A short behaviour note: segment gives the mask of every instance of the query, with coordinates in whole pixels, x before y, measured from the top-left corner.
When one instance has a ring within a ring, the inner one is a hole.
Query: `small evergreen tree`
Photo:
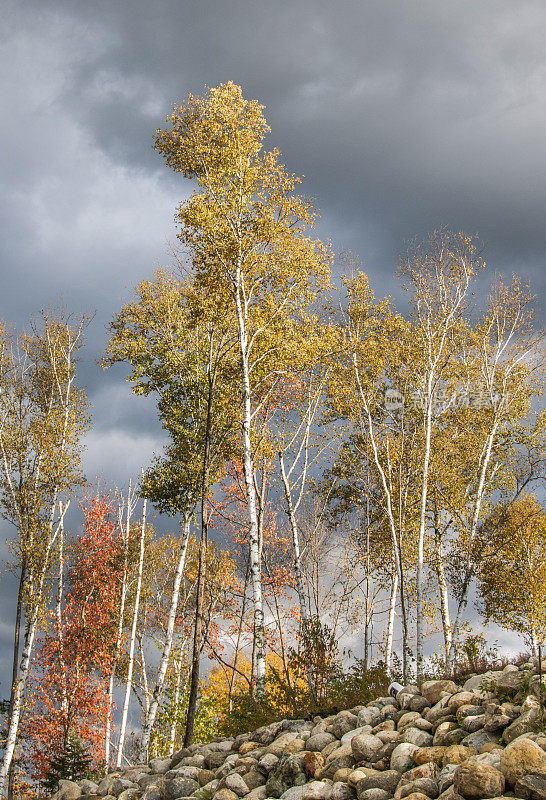
[[[42,783],[45,789],[52,794],[56,791],[60,780],[67,779],[75,781],[80,780],[89,775],[91,767],[92,758],[87,747],[85,747],[76,737],[69,737],[63,749],[53,755]]]

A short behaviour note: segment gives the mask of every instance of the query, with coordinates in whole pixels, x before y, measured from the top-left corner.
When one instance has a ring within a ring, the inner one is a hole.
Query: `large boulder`
[[[245,796],[248,792],[248,787],[242,777],[237,773],[231,773],[224,778],[222,782],[224,783],[224,787],[232,791],[239,797]]]
[[[251,791],[265,785],[267,779],[263,772],[257,769],[251,769],[250,771],[243,775],[243,779],[248,787]]]
[[[479,752],[482,748],[482,747],[488,743],[498,743],[498,737],[482,729],[480,730],[468,735],[463,738],[460,743],[461,744],[467,747],[471,747],[475,749]]]
[[[82,794],[82,789],[78,783],[67,779],[62,779],[58,781],[57,796],[62,800],[77,800]]]
[[[119,777],[119,773],[110,774],[101,779],[98,785],[97,792],[98,795],[104,797],[109,795],[114,796],[112,789],[115,782]]]
[[[303,760],[303,769],[308,778],[314,778],[324,766],[325,762],[324,756],[320,753],[315,751],[310,751],[305,753]]]
[[[307,782],[306,776],[303,770],[303,759],[293,754],[284,754],[279,760],[269,775],[266,784],[267,797],[274,798],[280,798],[283,793],[294,786],[301,786]]]
[[[546,800],[546,777],[539,775],[526,775],[519,779],[515,786],[515,793],[518,798],[524,798],[527,800]]]
[[[533,774],[546,776],[546,753],[534,742],[525,738],[514,742],[507,746],[500,754],[500,769],[510,786],[514,787],[519,779],[527,774]]]
[[[523,734],[537,730],[540,716],[540,712],[538,704],[531,704],[517,719],[504,729],[502,736],[503,741],[507,744],[512,742]]]
[[[457,765],[462,763],[472,756],[477,754],[476,748],[469,747],[462,745],[453,745],[446,748],[443,757],[442,762],[443,766],[451,764]]]
[[[331,800],[349,800],[351,793],[350,787],[348,786],[347,782],[335,781],[332,786]]]
[[[478,705],[480,701],[480,698],[472,692],[464,691],[458,691],[447,700],[447,708],[452,713],[456,713],[461,706],[468,705]]]
[[[480,697],[485,697],[488,692],[488,686],[495,684],[501,673],[500,671],[487,671],[479,675],[475,675],[467,679],[462,688],[465,691],[471,692]]]
[[[358,782],[356,788],[358,800],[362,800],[363,793],[369,789],[381,789],[387,792],[392,796],[400,780],[401,775],[398,771],[392,770],[386,770],[382,771],[370,769],[365,770],[367,774],[363,779]]]
[[[483,800],[483,798],[496,798],[503,794],[505,786],[505,778],[503,773],[493,767],[471,761],[467,761],[459,766],[456,770],[454,776],[454,784],[455,791],[468,800]]]
[[[304,791],[302,796],[303,800],[330,800],[332,793],[332,784],[330,783],[319,781],[311,781],[304,786]]]
[[[512,697],[521,689],[526,679],[525,674],[513,665],[508,665],[503,670],[496,680],[497,694]]]
[[[330,732],[339,739],[346,733],[359,726],[358,720],[357,716],[348,711],[343,711],[337,715],[329,726]]]
[[[357,762],[360,761],[371,761],[375,754],[380,750],[384,743],[377,736],[369,734],[362,734],[353,737],[350,741],[352,753]]]
[[[165,782],[164,792],[165,794],[165,800],[177,800],[182,797],[188,797],[198,790],[199,787],[198,782],[192,779],[180,777],[169,780]]]
[[[425,681],[421,686],[421,693],[426,699],[431,706],[437,703],[442,697],[444,693],[454,694],[457,690],[456,684],[450,680],[433,680],[431,681]]]
[[[330,744],[337,741],[336,737],[331,733],[324,731],[313,735],[308,738],[305,744],[305,749],[309,751],[314,751],[321,752]]]
[[[437,764],[441,764],[445,753],[447,749],[445,746],[432,746],[434,747],[418,748],[413,754],[413,760],[416,765],[420,765],[431,762]]]
[[[163,774],[173,767],[174,756],[170,758],[154,758],[150,760],[149,765],[151,772],[156,773]]]
[[[404,731],[403,738],[405,742],[413,744],[419,747],[427,747],[433,745],[433,736],[429,733],[413,726],[411,726]]]
[[[391,769],[395,770],[401,773],[414,766],[413,755],[419,749],[415,744],[404,742],[397,745],[391,755],[390,764]]]
[[[360,727],[367,725],[375,725],[379,720],[381,714],[380,709],[374,706],[361,709],[358,713],[357,718],[357,726]]]

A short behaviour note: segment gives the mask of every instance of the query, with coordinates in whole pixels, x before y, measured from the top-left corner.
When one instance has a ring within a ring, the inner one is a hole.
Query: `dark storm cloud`
[[[377,292],[398,291],[392,276],[405,241],[443,224],[479,234],[486,242],[490,269],[527,275],[541,296],[545,290],[546,216],[545,94],[546,60],[543,43],[546,20],[545,3],[507,0],[405,0],[253,2],[249,0],[85,0],[4,0],[0,63],[3,120],[0,183],[1,266],[0,316],[21,325],[38,309],[63,300],[73,311],[98,311],[90,326],[82,373],[93,405],[94,427],[88,438],[86,469],[91,478],[99,472],[120,484],[136,473],[163,444],[152,404],[130,396],[121,368],[105,374],[96,366],[106,339],[105,326],[136,284],[166,258],[165,243],[175,237],[173,211],[189,188],[167,171],[152,147],[154,129],[162,124],[172,101],[231,78],[266,105],[272,144],[279,146],[290,169],[307,176],[302,190],[315,198],[323,213],[319,233],[338,249],[349,248],[359,254]]]

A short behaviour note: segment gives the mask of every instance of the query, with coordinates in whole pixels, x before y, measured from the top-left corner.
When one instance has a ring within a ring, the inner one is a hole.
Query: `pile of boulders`
[[[531,800],[546,800],[546,736],[538,700],[539,680],[536,661],[532,660],[521,666],[508,665],[504,669],[470,677],[460,687],[450,680],[433,680],[392,690],[394,694],[325,718],[316,717],[312,720],[283,720],[233,738],[218,738],[207,744],[195,744],[165,759],[159,758],[118,771],[111,771],[100,783],[61,781],[55,800],[134,800],[241,800],[265,800],[270,797],[285,800],[429,800],[481,800],[485,798],[527,798]]]

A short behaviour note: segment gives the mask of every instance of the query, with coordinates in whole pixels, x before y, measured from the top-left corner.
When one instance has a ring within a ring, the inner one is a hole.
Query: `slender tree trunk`
[[[174,637],[174,630],[181,585],[185,564],[190,533],[191,513],[188,509],[183,520],[183,533],[178,564],[174,579],[167,626],[166,637],[148,713],[143,730],[140,750],[141,756],[147,758],[151,736],[163,690]]]
[[[394,572],[392,579],[389,603],[387,633],[385,655],[385,659],[387,674],[391,676],[394,630],[396,602],[399,581],[397,572]]]
[[[254,636],[256,668],[254,677],[256,698],[263,698],[265,694],[266,668],[265,649],[265,635],[261,571],[259,532],[256,496],[253,478],[254,474],[251,441],[251,398],[247,332],[246,321],[241,303],[241,267],[238,265],[234,291],[238,324],[242,379],[242,442],[243,468],[247,499],[247,505],[249,517],[249,536],[250,570],[253,593],[254,615]]]
[[[115,677],[118,663],[121,653],[125,607],[127,591],[128,569],[128,554],[130,527],[130,522],[132,511],[131,480],[129,482],[127,498],[126,520],[124,538],[124,565],[123,569],[119,612],[114,657],[110,674],[108,690],[108,704],[105,731],[104,766],[105,772],[108,771],[110,760],[110,752],[112,733],[112,713]],[[122,516],[119,521],[123,535]]]
[[[0,797],[2,796],[16,745],[19,721],[22,709],[22,702],[29,671],[32,651],[37,628],[39,607],[35,606],[32,610],[30,618],[25,625],[24,646],[22,654],[20,667],[13,694],[9,724],[4,749],[4,755],[2,767],[0,771]]]
[[[392,494],[386,474],[380,459],[373,424],[373,419],[370,407],[362,387],[356,357],[353,353],[353,363],[355,375],[359,392],[366,414],[367,429],[376,467],[384,493],[386,504],[386,509],[391,535],[395,567],[398,575],[398,585],[400,596],[402,623],[403,653],[403,680],[407,681],[407,655],[409,650],[407,614],[405,604],[404,577],[401,546],[396,525],[392,501]]]
[[[201,494],[201,535],[200,540],[196,605],[193,646],[191,676],[184,739],[184,747],[188,747],[192,742],[199,687],[200,659],[203,638],[204,620],[204,609],[206,574],[206,561],[208,542],[208,503],[212,421],[215,385],[215,376],[212,370],[211,359],[209,356],[207,407],[202,469]]]
[[[487,470],[490,463],[493,445],[498,426],[497,422],[490,432],[484,449],[479,481],[476,496],[468,540],[468,553],[465,574],[462,589],[452,630],[452,639],[446,663],[446,674],[452,674],[454,668],[459,635],[463,617],[467,605],[470,586],[475,570],[475,566],[473,561],[472,550],[477,533],[479,520],[485,489]]]
[[[139,611],[143,571],[145,543],[146,510],[147,502],[145,498],[143,502],[142,519],[140,539],[139,557],[132,623],[129,645],[127,674],[124,699],[121,719],[116,763],[116,767],[121,767],[125,737],[129,704],[132,687],[132,681],[134,665],[134,656],[137,626]]]
[[[229,683],[228,696],[228,709],[231,713],[233,707],[232,698],[234,684],[238,657],[246,608],[246,596],[249,573],[249,560],[247,559],[241,606],[241,614],[238,627],[234,656],[233,667]]]
[[[204,607],[206,572],[206,560],[208,533],[206,502],[206,497],[202,507],[202,527],[200,541],[198,565],[198,576],[196,596],[196,605],[193,642],[192,663],[190,683],[184,740],[184,747],[188,747],[192,743],[199,688],[200,662],[204,623]]]
[[[177,723],[177,714],[180,697],[181,676],[183,663],[182,654],[180,656],[176,661],[175,666],[176,681],[175,684],[175,691],[173,701],[173,718],[171,724],[169,738],[169,749],[168,753],[171,757],[174,753],[176,739]]]
[[[21,565],[16,611],[12,668],[12,678],[10,695],[9,714],[9,720],[12,717],[14,704],[18,673],[21,623],[22,614],[23,596],[26,573],[26,558],[23,557]],[[12,800],[13,792],[15,761],[12,760],[9,771],[8,782],[8,800]]]
[[[366,512],[366,564],[365,597],[365,617],[364,640],[364,668],[367,672],[368,667],[369,657],[370,625],[372,614],[370,606],[370,580],[371,570],[370,547],[370,511],[369,507],[370,489],[369,462],[368,460],[367,477]]]
[[[426,517],[428,493],[428,486],[432,425],[432,386],[433,374],[431,370],[427,380],[425,419],[425,441],[422,472],[417,560],[416,581],[416,665],[417,677],[421,676],[423,668],[424,607],[424,551],[426,528]]]
[[[150,696],[147,672],[142,636],[138,636],[138,641],[140,656],[142,673],[143,693],[144,724],[146,724],[148,718],[150,705]]]
[[[537,633],[535,626],[531,626],[530,634],[532,657],[538,657],[539,651],[539,641]]]
[[[58,586],[56,602],[56,617],[57,631],[59,650],[59,660],[61,679],[61,693],[62,691],[61,706],[62,712],[66,713],[68,706],[66,675],[67,674],[64,656],[64,641],[62,617],[62,603],[64,587],[64,526],[61,525],[59,536],[58,571]]]
[[[284,464],[283,456],[280,451],[278,455],[281,469],[281,476],[284,489],[287,512],[291,529],[294,554],[294,570],[296,590],[298,597],[300,609],[300,615],[303,627],[307,626],[308,620],[304,580],[301,565],[301,557],[298,527],[293,505],[292,498]]]
[[[55,490],[48,529],[48,542],[40,568],[40,573],[34,591],[34,595],[29,615],[26,614],[24,640],[21,662],[12,694],[11,712],[9,719],[2,764],[0,771],[0,797],[3,795],[16,745],[25,688],[30,668],[32,652],[44,595],[44,586],[49,566],[52,551],[59,529],[53,535],[54,517],[57,493]],[[69,506],[69,500],[62,508],[60,525]]]
[[[442,544],[441,539],[437,539],[436,559],[436,563],[440,600],[440,607],[444,639],[445,654],[447,659],[451,645],[452,635],[452,631],[449,608],[449,601],[448,586],[445,574],[445,570],[443,561]]]
[[[299,536],[299,532],[289,484],[284,464],[282,452],[278,453],[281,475],[284,489],[287,512],[291,529],[292,535],[294,558],[294,575],[300,610],[301,625],[303,632],[307,631],[309,619],[307,609],[305,587],[301,562],[301,556]],[[305,669],[306,681],[311,692],[313,692],[313,682],[311,670]]]

